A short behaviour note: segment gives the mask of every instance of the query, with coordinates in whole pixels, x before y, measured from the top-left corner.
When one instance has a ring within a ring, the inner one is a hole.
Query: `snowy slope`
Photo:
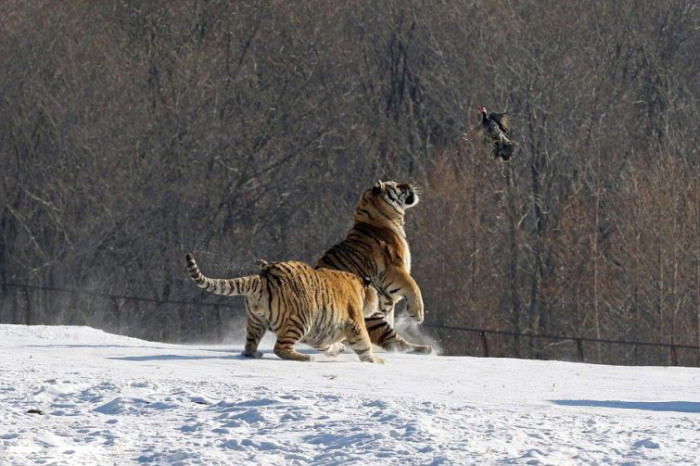
[[[0,325],[0,464],[244,464],[570,464],[700,464],[700,370],[693,368],[621,367],[558,362],[385,354],[386,366],[365,364],[348,352],[332,360],[319,355],[314,363],[283,362],[269,351],[261,361],[240,359],[240,346],[172,345],[126,338],[83,327],[31,327]],[[44,411],[43,415],[26,413],[30,408]]]

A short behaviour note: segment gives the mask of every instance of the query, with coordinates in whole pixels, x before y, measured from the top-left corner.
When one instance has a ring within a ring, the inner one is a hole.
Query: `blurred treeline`
[[[422,202],[407,215],[407,230],[413,253],[413,273],[425,294],[426,323],[538,333],[696,345],[700,337],[700,8],[695,1],[303,1],[169,2],[4,0],[0,5],[0,282],[149,298],[140,302],[2,286],[0,321],[13,323],[86,324],[139,337],[180,341],[211,337],[240,322],[243,301],[205,298],[184,274],[184,252],[195,251],[205,273],[218,277],[253,273],[255,258],[315,260],[348,231],[359,194],[377,179],[415,182],[423,188]],[[479,140],[465,141],[461,136],[477,123],[476,106],[512,113],[518,152],[506,165],[493,159]],[[525,357],[570,357],[571,348],[524,339],[491,341],[492,353]],[[458,332],[433,333],[451,354],[471,354],[473,343]],[[222,308],[182,306],[170,302],[185,301],[221,302]],[[597,354],[590,360],[630,360],[627,354]],[[636,357],[636,363],[667,363],[665,356]]]

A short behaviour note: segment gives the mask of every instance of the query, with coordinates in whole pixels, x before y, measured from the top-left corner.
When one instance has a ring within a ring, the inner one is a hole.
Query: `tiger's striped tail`
[[[202,274],[192,253],[187,253],[186,258],[188,271],[192,279],[200,288],[213,293],[228,296],[250,296],[262,290],[262,278],[258,275],[254,275],[230,279],[214,279],[206,277]]]

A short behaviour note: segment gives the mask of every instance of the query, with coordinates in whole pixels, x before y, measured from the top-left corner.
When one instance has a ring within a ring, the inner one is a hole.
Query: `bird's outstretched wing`
[[[478,124],[467,132],[468,133],[463,134],[463,139],[466,140],[471,140],[483,137],[484,135],[484,129],[482,125]]]
[[[488,116],[495,121],[501,128],[504,133],[508,133],[510,130],[510,119],[507,113],[497,113],[493,112]]]

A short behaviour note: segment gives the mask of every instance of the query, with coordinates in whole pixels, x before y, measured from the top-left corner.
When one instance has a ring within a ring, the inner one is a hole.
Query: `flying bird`
[[[495,157],[500,158],[507,162],[512,156],[515,149],[515,143],[510,140],[507,136],[510,130],[510,125],[507,113],[487,112],[486,107],[481,106],[476,109],[481,117],[479,125],[474,131],[483,135],[485,141],[492,146],[492,152]]]

